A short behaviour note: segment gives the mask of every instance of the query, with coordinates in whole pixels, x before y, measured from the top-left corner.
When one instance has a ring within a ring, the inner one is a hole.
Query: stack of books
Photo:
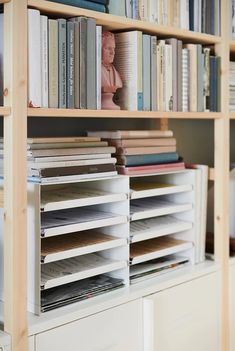
[[[104,141],[101,141],[99,137],[50,137],[48,138],[29,138],[27,147],[28,167],[28,176],[29,180],[44,183],[50,183],[64,181],[71,181],[79,179],[94,178],[98,178],[108,176],[112,176],[117,174],[115,166],[116,158],[110,156],[115,152],[115,148],[108,146],[108,142]],[[1,153],[3,161],[3,143],[2,145]]]
[[[97,136],[106,141],[111,147],[115,145],[116,149],[114,156],[117,158],[117,165],[116,167],[119,174],[131,175],[155,173],[158,172],[181,170],[185,168],[184,162],[180,162],[179,156],[176,150],[176,140],[173,136],[173,132],[169,130],[165,131],[157,130],[118,130],[114,131],[89,131],[88,136],[93,137]]]

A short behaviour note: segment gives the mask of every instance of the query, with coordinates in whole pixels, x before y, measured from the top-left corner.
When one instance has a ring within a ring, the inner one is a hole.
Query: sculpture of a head
[[[115,52],[115,38],[113,33],[106,31],[105,30],[102,34],[102,64],[105,65],[109,65],[113,63]]]

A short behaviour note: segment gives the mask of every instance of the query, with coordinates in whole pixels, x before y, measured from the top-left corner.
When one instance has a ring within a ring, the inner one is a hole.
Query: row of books
[[[220,57],[212,56],[210,48],[204,48],[199,44],[182,44],[182,41],[174,38],[159,40],[154,36],[147,35],[136,31],[115,34],[116,44],[116,53],[114,63],[116,68],[120,73],[124,86],[123,88],[118,90],[115,96],[116,103],[124,110],[169,111],[220,111],[220,70],[221,62]],[[137,62],[133,66],[133,56]]]
[[[115,102],[122,110],[169,111],[220,111],[220,103],[219,86],[220,80],[220,57],[210,56],[210,49],[197,44],[190,44],[182,45],[182,41],[173,38],[157,41],[157,37],[148,35],[137,30],[115,34],[116,50],[114,65],[119,72],[123,83],[123,88],[119,89],[114,98]],[[70,20],[60,19],[49,19],[37,10],[29,9],[29,88],[29,106],[35,107],[97,109],[101,109],[101,40],[102,30],[101,26],[96,26],[95,20],[89,18],[77,17]]]
[[[122,0],[118,2],[114,0],[111,4],[109,12],[114,14],[125,15],[130,18],[148,21],[158,24],[178,27],[184,29],[216,35],[220,35],[220,0],[209,1],[203,0]]]
[[[108,12],[115,15],[119,15],[134,19],[147,21],[162,25],[175,26],[183,29],[206,33],[214,35],[220,35],[220,0],[207,1],[205,0],[117,0],[51,0],[53,1],[65,4],[102,12]]]

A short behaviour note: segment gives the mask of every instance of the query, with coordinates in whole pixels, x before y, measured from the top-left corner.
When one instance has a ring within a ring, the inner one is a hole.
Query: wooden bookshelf
[[[42,108],[28,108],[28,117],[60,117],[69,118],[73,117],[94,118],[161,118],[184,119],[213,119],[211,120],[222,118],[223,114],[219,112],[169,112],[147,111],[138,111],[110,110],[90,110],[82,109],[84,110],[76,109],[56,109],[52,108],[48,109]]]
[[[215,263],[209,263],[210,269],[200,267],[199,272],[195,275],[191,273],[199,267],[193,267],[184,279],[178,271],[176,279],[171,282],[165,277],[161,290],[208,274],[212,272],[221,272],[220,292],[222,297],[220,301],[221,323],[221,350],[228,351],[229,330],[228,323],[228,267],[229,263],[228,244],[228,235],[229,163],[229,119],[235,119],[235,112],[229,112],[228,90],[229,76],[229,53],[235,53],[235,41],[230,41],[228,37],[228,26],[229,0],[221,0],[221,12],[222,16],[221,25],[222,31],[221,36],[216,36],[184,30],[174,27],[160,25],[82,9],[43,0],[0,0],[4,7],[5,21],[4,80],[4,84],[11,93],[5,97],[4,107],[0,107],[0,116],[8,116],[4,124],[5,150],[5,167],[4,174],[5,178],[4,189],[0,194],[0,206],[4,206],[4,236],[4,265],[5,287],[4,320],[4,329],[11,335],[12,343],[12,351],[28,351],[28,325],[26,309],[27,263],[26,212],[27,204],[26,167],[27,117],[100,118],[162,119],[207,120],[213,120],[214,124],[215,149],[214,153],[215,165],[209,172],[209,179],[215,182]],[[215,53],[221,57],[222,68],[221,77],[221,93],[222,99],[221,112],[156,112],[134,111],[82,110],[27,108],[27,7],[39,9],[42,13],[58,17],[83,16],[95,18],[98,24],[103,26],[108,30],[116,31],[127,30],[138,30],[151,34],[156,34],[159,38],[175,37],[182,40],[186,43],[199,43],[203,45],[214,45]],[[95,313],[111,308],[115,305],[112,299],[107,300],[105,296],[99,306],[88,301],[84,303],[86,312],[67,308],[68,314],[64,314],[58,311],[42,318],[33,316],[34,324],[30,326],[31,330],[36,330],[41,333],[50,328],[58,326]],[[117,304],[141,297],[140,289],[132,288],[134,298],[126,293],[117,297]],[[143,286],[143,290],[146,295],[157,291],[149,282],[147,287]],[[35,328],[36,323],[42,323],[43,327]]]

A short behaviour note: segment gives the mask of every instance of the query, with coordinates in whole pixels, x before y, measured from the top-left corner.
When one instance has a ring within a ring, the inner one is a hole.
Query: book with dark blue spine
[[[88,1],[89,0],[50,0],[53,2],[57,2],[66,5],[78,7],[95,11],[102,12],[106,12],[106,6],[100,3]]]
[[[175,162],[179,160],[179,156],[177,152],[173,152],[171,153],[153,154],[137,155],[117,156],[117,164],[120,165],[130,166],[149,165],[158,164],[171,163]]]

